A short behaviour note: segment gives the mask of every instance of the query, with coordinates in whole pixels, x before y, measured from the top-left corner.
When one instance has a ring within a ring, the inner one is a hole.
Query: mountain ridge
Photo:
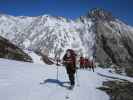
[[[83,52],[87,52],[82,44],[84,42],[85,45],[84,39],[81,40],[80,36],[84,37],[83,36],[83,34],[81,35],[82,32],[80,31],[86,30],[86,32],[88,32],[88,38],[92,37],[91,36],[91,32],[90,31],[89,33],[87,28],[90,27],[91,27],[91,21],[88,21],[88,19],[85,19],[86,23],[84,25],[80,20],[72,21],[74,20],[69,20],[65,18],[61,17],[57,17],[49,16],[45,15],[47,16],[31,17],[24,17],[24,19],[21,15],[21,17],[5,16],[1,16],[0,18],[0,22],[4,23],[2,24],[0,24],[0,31],[1,35],[7,38],[17,45],[23,48],[27,48],[28,47],[34,49],[36,49],[35,47],[36,45],[40,45],[47,46],[44,48],[52,49],[48,47],[51,45],[55,49],[55,45],[52,42],[56,43],[59,39],[56,38],[60,38],[61,39],[56,45],[59,43],[61,46],[62,47],[69,48],[73,48],[72,45],[76,45],[80,44],[80,50],[81,48]],[[30,47],[28,45],[27,41],[30,41]],[[40,40],[36,40],[37,36],[41,36],[37,38]],[[48,43],[44,43],[48,41],[48,40],[51,41]],[[37,48],[41,49],[41,46],[37,47]],[[55,52],[55,50],[52,51],[52,50],[49,52]],[[51,35],[53,36],[49,36],[49,32]],[[72,42],[73,40],[73,44],[68,42]],[[56,39],[57,40],[57,41],[52,41]],[[55,33],[59,35],[58,36],[56,35],[55,34]],[[51,42],[52,43],[52,44],[48,44]],[[77,36],[76,38],[75,40],[75,36]],[[92,39],[90,42],[93,41]],[[87,38],[86,41],[88,41]],[[25,43],[27,44],[22,44]],[[63,52],[65,51],[64,49]],[[15,25],[14,23],[15,21]],[[8,30],[7,28],[8,26]],[[35,42],[35,46],[34,44]],[[19,19],[20,18],[22,19]],[[47,39],[44,39],[45,38]],[[50,38],[52,39],[49,39]]]

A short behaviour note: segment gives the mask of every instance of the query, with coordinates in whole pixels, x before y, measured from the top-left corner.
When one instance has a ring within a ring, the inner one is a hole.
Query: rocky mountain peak
[[[90,10],[88,14],[89,17],[92,18],[93,21],[109,21],[114,20],[114,18],[111,13],[111,12],[105,10],[100,8],[95,8],[91,10]]]

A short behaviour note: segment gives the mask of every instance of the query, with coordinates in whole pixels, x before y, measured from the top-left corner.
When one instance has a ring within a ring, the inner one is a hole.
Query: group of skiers
[[[76,65],[76,56],[77,56],[75,52],[73,51],[75,50],[69,49],[68,49],[65,54],[63,58],[63,64],[64,64],[69,78],[71,86],[70,88],[73,88],[75,84],[75,73],[77,68]],[[80,63],[80,68],[88,68],[88,67],[93,69],[94,72],[94,61],[93,60],[89,61],[90,60],[82,57],[81,56],[79,61]]]
[[[92,57],[90,59],[86,58],[85,58],[81,56],[79,61],[80,63],[80,68],[87,69],[88,68],[93,69],[94,72],[94,61]]]

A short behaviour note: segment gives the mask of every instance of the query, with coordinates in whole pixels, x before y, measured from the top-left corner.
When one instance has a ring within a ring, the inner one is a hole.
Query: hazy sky
[[[133,26],[133,0],[0,0],[0,12],[2,13],[6,13],[11,15],[20,16],[18,15],[31,16],[35,16],[39,15],[48,14],[56,16],[64,16],[68,18],[74,19],[79,17],[80,16],[85,15],[90,9],[99,7],[102,8],[103,8],[108,11],[111,11],[113,15],[120,18],[120,19]]]

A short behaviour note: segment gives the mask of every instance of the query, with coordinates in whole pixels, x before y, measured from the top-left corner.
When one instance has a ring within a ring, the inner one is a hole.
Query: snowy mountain
[[[53,100],[107,100],[133,100],[133,84],[133,77],[128,77],[124,74],[127,73],[128,76],[133,76],[133,27],[130,26],[121,21],[110,13],[102,9],[93,9],[86,16],[82,16],[76,20],[72,20],[61,17],[56,17],[48,15],[38,16],[34,17],[22,16],[14,16],[2,14],[0,16],[0,35],[8,39],[21,48],[24,49],[27,54],[30,55],[34,63],[27,63],[8,60],[0,59],[0,97],[3,100],[42,100],[46,99]],[[61,58],[67,48],[73,48],[79,54],[89,57],[95,52],[96,62],[100,63],[99,66],[96,66],[95,73],[88,69],[84,70],[82,69],[78,69],[74,79],[76,83],[74,89],[71,91],[66,88],[69,86],[68,77],[65,69],[62,65],[58,67],[58,74],[59,76],[57,81],[57,66],[44,64],[41,57],[34,53],[36,52],[40,52],[51,57],[53,57],[61,55]],[[122,69],[122,75],[116,74],[116,70],[120,70],[118,69]],[[100,68],[100,64],[104,67],[111,67],[106,69]],[[115,69],[112,68],[113,65]]]
[[[48,56],[53,57],[54,57],[58,54],[59,56],[61,52],[61,56],[68,48],[72,48],[75,50],[79,53],[85,55],[83,56],[88,56],[88,57],[92,55],[92,50],[91,50],[94,44],[94,37],[95,37],[91,28],[93,25],[93,23],[90,18],[86,17],[79,19],[73,21],[62,17],[56,17],[48,15],[46,15],[34,17],[18,16],[18,17],[7,15],[0,15],[0,35],[10,40],[11,41],[15,44],[22,48],[29,48],[33,50],[38,52],[45,51],[45,52],[48,51]],[[88,52],[89,50],[89,54]]]
[[[15,16],[1,14],[0,17],[0,35],[8,39],[18,46],[24,49],[27,48],[34,51],[38,53],[42,52],[41,53],[50,57],[62,56],[66,50],[66,49],[71,48],[72,48],[76,51],[78,55],[82,55],[88,57],[92,56],[93,52],[94,53],[96,57],[96,61],[104,65],[109,65],[114,64],[121,67],[131,68],[133,65],[133,27],[130,26],[126,24],[122,21],[115,17],[109,12],[102,9],[95,8],[97,9],[95,9],[90,10],[90,11],[86,16],[82,16],[76,20],[72,20],[61,17],[57,17],[48,15],[36,16],[37,17],[19,16],[15,17]]]

